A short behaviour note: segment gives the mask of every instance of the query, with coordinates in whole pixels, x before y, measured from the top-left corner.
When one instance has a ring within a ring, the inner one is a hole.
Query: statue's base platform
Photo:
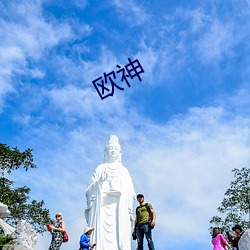
[[[0,247],[0,250],[2,249],[3,250],[26,250],[23,246],[19,245],[6,245],[2,247]]]

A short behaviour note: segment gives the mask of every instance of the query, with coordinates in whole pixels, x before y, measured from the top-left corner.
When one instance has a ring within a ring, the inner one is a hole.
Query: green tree
[[[24,168],[26,172],[28,169],[37,168],[33,161],[32,149],[28,149],[22,152],[16,147],[15,148],[11,148],[5,144],[0,144],[0,202],[6,204],[11,212],[11,216],[4,219],[13,226],[15,226],[19,220],[23,219],[30,223],[33,227],[38,233],[42,233],[46,230],[45,225],[53,220],[50,217],[48,209],[44,208],[44,201],[30,200],[29,194],[31,189],[25,186],[18,188],[14,188],[14,182],[6,178],[6,175],[10,175],[12,171],[22,168]]]
[[[224,231],[230,231],[233,225],[238,224],[247,229],[250,218],[250,168],[243,167],[242,169],[233,169],[232,171],[234,174],[234,180],[230,184],[230,188],[226,191],[224,195],[225,195],[223,200],[221,204],[216,210],[223,215],[222,217],[218,216],[213,216],[210,221],[211,224],[220,227]]]

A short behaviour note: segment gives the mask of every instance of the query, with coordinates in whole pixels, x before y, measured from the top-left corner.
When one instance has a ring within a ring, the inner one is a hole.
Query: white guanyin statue
[[[132,180],[128,171],[122,164],[121,157],[122,152],[118,137],[112,134],[108,143],[106,146],[104,153],[104,163],[98,166],[95,170],[86,189],[87,208],[85,211],[85,215],[88,226],[96,228],[91,235],[91,242],[96,244],[95,250],[102,250],[106,249],[113,250],[131,250],[131,229],[134,221],[133,214],[133,206],[135,198],[136,197]]]

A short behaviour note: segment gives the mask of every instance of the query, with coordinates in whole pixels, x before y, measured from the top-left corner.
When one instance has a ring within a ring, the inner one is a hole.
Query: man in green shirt
[[[140,205],[136,208],[136,215],[133,235],[136,235],[138,244],[138,250],[143,250],[143,242],[144,236],[145,234],[148,244],[148,246],[149,250],[155,250],[154,245],[152,238],[152,229],[154,228],[156,220],[156,214],[151,204],[149,203],[145,203],[144,201],[144,197],[142,194],[138,194],[137,197],[137,201],[138,201]]]

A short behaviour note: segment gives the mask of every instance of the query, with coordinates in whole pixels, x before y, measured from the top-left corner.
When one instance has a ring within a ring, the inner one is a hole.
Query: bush
[[[14,242],[14,238],[12,236],[8,235],[0,234],[0,247],[2,247],[4,245],[12,245]]]

